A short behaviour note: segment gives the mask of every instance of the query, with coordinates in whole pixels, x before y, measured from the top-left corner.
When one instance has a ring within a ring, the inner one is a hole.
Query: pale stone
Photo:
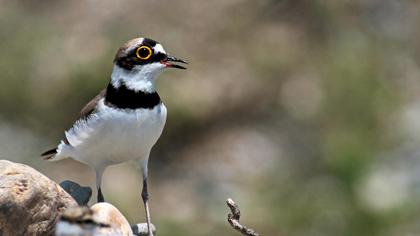
[[[113,227],[121,230],[124,236],[129,236],[133,235],[133,233],[131,227],[129,223],[119,210],[114,206],[108,203],[104,202],[100,203],[98,203],[92,206],[91,209],[93,212],[93,214],[95,222],[107,224],[111,225]]]
[[[34,169],[26,165],[4,160],[0,160],[0,235],[4,236],[13,235],[53,235],[55,225],[58,220],[60,215],[68,208],[77,206],[76,201],[56,183]]]
[[[63,215],[57,225],[56,236],[67,236],[71,235],[86,236],[103,236],[107,235],[124,236],[132,236],[133,233],[128,222],[118,209],[108,203],[97,203],[90,208],[86,207],[79,207],[68,209]]]

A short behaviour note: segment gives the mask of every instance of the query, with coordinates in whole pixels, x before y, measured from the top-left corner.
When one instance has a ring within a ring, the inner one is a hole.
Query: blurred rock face
[[[34,169],[26,165],[4,160],[0,160],[0,236],[29,235],[38,235],[43,236],[54,235],[58,236],[81,235],[85,236],[90,235],[114,235],[129,236],[133,235],[133,231],[127,220],[116,207],[108,203],[98,203],[89,208],[87,207],[78,207],[76,200],[57,184]],[[65,181],[63,185],[70,188],[71,192],[76,198],[87,194],[81,192],[86,191],[86,187],[82,187],[70,181]],[[147,231],[144,223],[133,225],[137,235],[145,235]],[[90,196],[90,188],[88,195],[82,197],[86,199],[82,203],[86,203]]]
[[[59,222],[58,221],[55,236],[80,235],[84,236],[93,235],[103,236],[108,235],[129,236],[134,235],[128,222],[118,209],[108,203],[97,203],[90,208],[84,207],[80,207],[68,209],[61,218]]]
[[[8,236],[17,235],[52,235],[56,221],[66,208],[77,206],[77,202],[58,185],[37,171],[28,166],[4,160],[0,160],[0,235]]]

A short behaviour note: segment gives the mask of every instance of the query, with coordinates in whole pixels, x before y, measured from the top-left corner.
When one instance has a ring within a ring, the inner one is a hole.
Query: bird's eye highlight
[[[144,60],[146,60],[150,58],[152,54],[152,49],[150,47],[146,46],[141,46],[137,49],[136,54],[136,55],[139,59]]]

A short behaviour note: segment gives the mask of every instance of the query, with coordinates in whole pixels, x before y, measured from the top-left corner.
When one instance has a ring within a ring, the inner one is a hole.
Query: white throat
[[[134,68],[131,70],[127,70],[119,66],[114,64],[113,69],[111,76],[111,82],[113,86],[117,88],[120,87],[122,81],[126,87],[135,91],[141,91],[150,93],[155,92],[155,80],[157,76],[161,70],[161,65],[156,64],[158,65],[153,65],[154,63],[149,65],[138,67],[140,68]]]

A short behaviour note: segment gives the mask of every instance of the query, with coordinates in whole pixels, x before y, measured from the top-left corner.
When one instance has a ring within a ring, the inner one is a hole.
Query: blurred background
[[[147,36],[163,44],[167,52],[191,62],[187,71],[168,70],[159,77],[158,90],[168,109],[168,120],[163,135],[151,153],[150,182],[152,218],[161,235],[238,235],[226,222],[227,209],[224,202],[229,196],[239,203],[243,214],[241,222],[264,235],[302,236],[309,235],[419,235],[420,228],[420,2],[412,0],[354,0],[350,1],[314,0],[148,1],[144,0],[30,1],[0,0],[0,158],[29,164],[57,182],[68,179],[94,187],[94,173],[88,167],[70,160],[53,163],[43,161],[38,154],[56,145],[76,118],[80,109],[108,83],[115,51],[126,41],[137,36]],[[144,222],[144,212],[140,196],[140,176],[129,163],[107,168],[103,182],[104,196],[125,214],[131,223]]]

